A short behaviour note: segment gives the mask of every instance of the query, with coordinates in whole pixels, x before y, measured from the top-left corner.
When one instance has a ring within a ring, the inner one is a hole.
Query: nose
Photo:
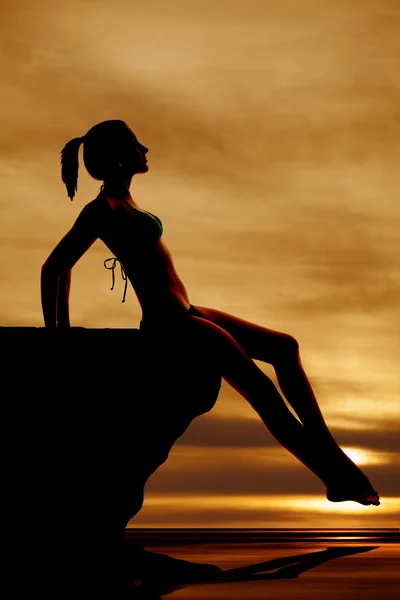
[[[148,148],[147,148],[141,144],[139,144],[139,147],[142,153],[145,154],[148,152]]]

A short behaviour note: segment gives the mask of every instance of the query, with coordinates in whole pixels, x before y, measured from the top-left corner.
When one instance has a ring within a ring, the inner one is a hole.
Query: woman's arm
[[[70,327],[69,304],[69,300],[71,281],[71,269],[68,272],[59,277],[58,282],[57,307],[57,321],[58,327]]]
[[[41,298],[45,327],[70,327],[69,308],[69,298],[71,278],[71,270],[62,274],[58,274],[54,271],[45,263],[42,268],[41,275]]]
[[[41,298],[45,327],[53,328],[58,327],[70,327],[69,310],[69,298],[71,278],[71,269],[81,256],[85,253],[98,237],[94,220],[96,209],[92,202],[83,209],[71,230],[68,232],[52,252],[42,267],[41,276]]]

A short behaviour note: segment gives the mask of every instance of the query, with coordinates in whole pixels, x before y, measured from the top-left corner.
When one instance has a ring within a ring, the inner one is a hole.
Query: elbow
[[[55,278],[59,276],[59,274],[58,270],[55,265],[54,262],[47,259],[43,264],[41,270],[41,276],[42,280],[48,278]]]
[[[43,277],[52,272],[52,269],[50,265],[48,260],[46,260],[43,264],[41,268],[41,276]]]
[[[41,277],[52,278],[67,277],[70,272],[71,268],[70,266],[66,264],[64,260],[60,260],[60,258],[51,253],[48,257],[43,264],[41,268]]]

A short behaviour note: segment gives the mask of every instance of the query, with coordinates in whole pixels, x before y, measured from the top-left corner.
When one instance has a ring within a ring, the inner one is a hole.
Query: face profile
[[[138,173],[146,173],[149,169],[146,156],[148,149],[137,140],[136,136],[132,132],[134,147],[134,152],[132,158],[132,166],[134,170],[133,174]]]
[[[130,168],[132,176],[138,173],[144,173],[148,171],[147,156],[148,148],[139,142],[138,138],[125,122],[120,134],[119,141],[116,142],[119,147],[116,152],[120,155],[120,164],[128,169]]]

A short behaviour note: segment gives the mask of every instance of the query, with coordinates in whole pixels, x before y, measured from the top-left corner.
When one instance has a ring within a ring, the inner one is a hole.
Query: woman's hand
[[[56,271],[53,270],[46,261],[43,266],[41,272],[41,296],[42,310],[44,319],[45,327],[50,328],[57,328],[57,307],[58,285],[58,281],[59,277]]]

